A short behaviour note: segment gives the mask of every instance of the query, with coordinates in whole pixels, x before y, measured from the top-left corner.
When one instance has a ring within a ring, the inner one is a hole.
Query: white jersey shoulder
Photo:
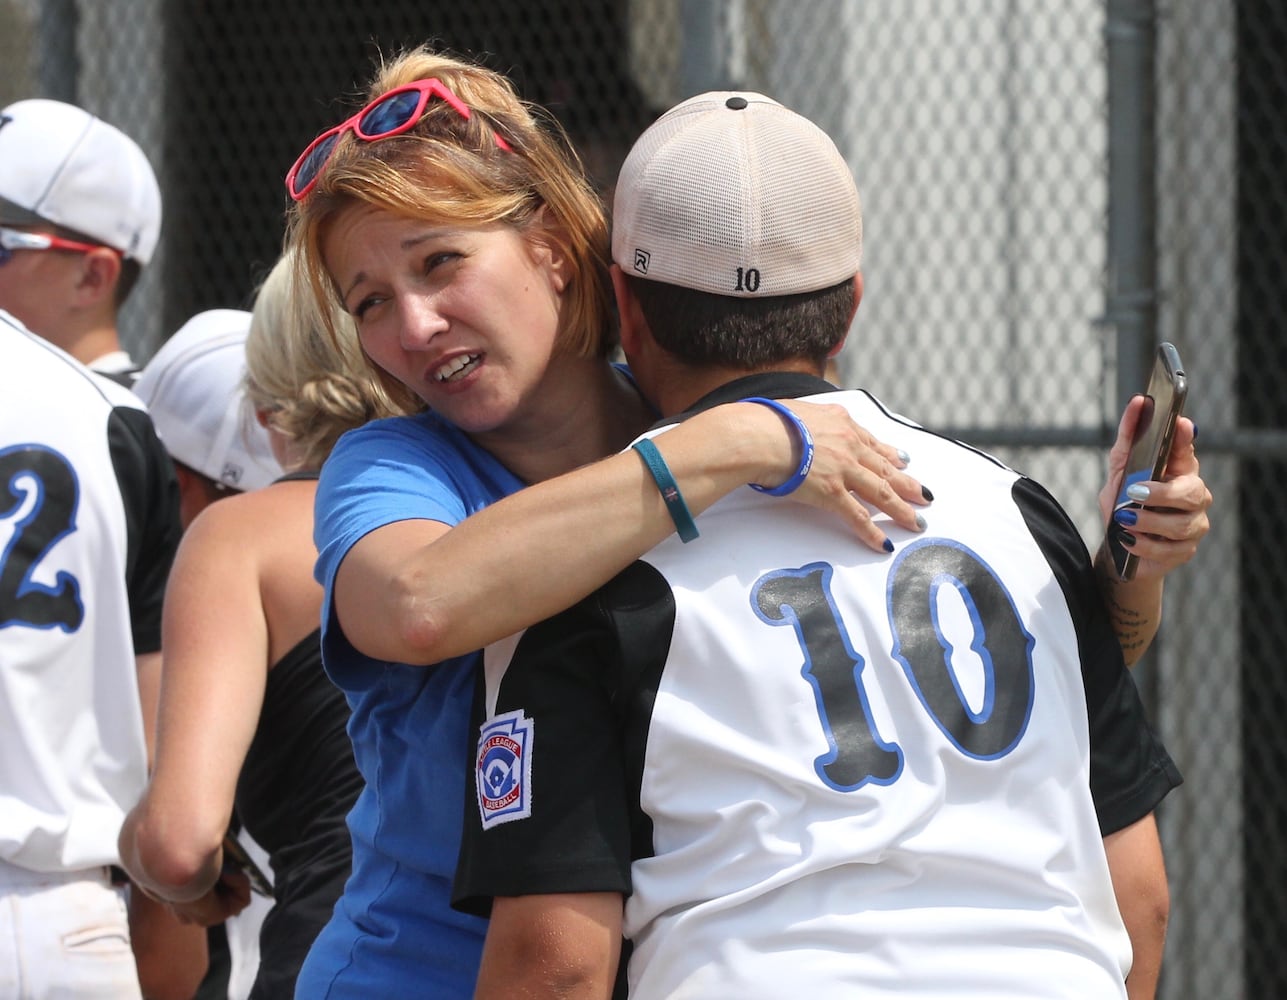
[[[0,813],[0,858],[35,871],[70,871],[116,862],[116,834],[124,814],[142,791],[146,765],[126,586],[127,524],[108,439],[114,412],[121,408],[142,409],[133,393],[91,372],[60,350],[30,333],[8,314],[0,313],[0,337],[6,363],[0,370],[0,532],[0,668],[0,694],[9,723],[0,728],[0,787],[7,803]]]
[[[650,720],[639,805],[652,821],[656,856],[635,862],[624,930],[633,941],[631,997],[768,996],[872,996],[1032,998],[1122,997],[1131,951],[1116,907],[1090,792],[1087,717],[1075,626],[1058,582],[1011,492],[1021,476],[994,459],[897,418],[864,392],[827,394],[877,437],[911,455],[910,471],[935,491],[923,535],[887,525],[896,553],[880,556],[845,536],[826,513],[747,490],[736,491],[700,516],[701,543],[686,546],[672,537],[644,558],[668,580],[675,602],[674,634]]]

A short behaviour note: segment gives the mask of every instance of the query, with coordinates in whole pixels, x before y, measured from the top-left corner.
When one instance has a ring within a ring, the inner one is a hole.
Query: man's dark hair
[[[142,266],[138,261],[132,258],[123,258],[121,264],[121,271],[116,290],[115,300],[118,310],[128,297],[141,276]]]
[[[207,502],[213,502],[226,496],[234,495],[243,491],[217,480],[171,456],[171,460],[175,466],[181,468],[196,479]]]
[[[697,367],[716,366],[751,371],[792,360],[806,359],[821,367],[832,349],[846,335],[853,305],[853,278],[814,292],[758,298],[734,298],[626,275],[656,342],[681,361]]]

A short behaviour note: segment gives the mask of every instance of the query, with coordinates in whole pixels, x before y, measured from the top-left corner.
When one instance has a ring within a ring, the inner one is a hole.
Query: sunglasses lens
[[[305,190],[315,181],[323,166],[329,158],[332,151],[341,133],[333,133],[314,146],[299,164],[292,181],[293,192],[297,193]]]
[[[377,139],[407,125],[415,114],[421,102],[422,94],[417,90],[404,90],[390,95],[368,110],[357,123],[357,131],[360,137],[368,140]]]

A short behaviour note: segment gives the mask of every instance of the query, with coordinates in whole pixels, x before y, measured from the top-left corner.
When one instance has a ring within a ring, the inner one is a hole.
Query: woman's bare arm
[[[627,451],[523,490],[450,527],[439,522],[415,520],[392,523],[363,536],[346,554],[336,576],[334,599],[339,621],[349,642],[368,657],[424,665],[477,649],[572,605],[676,530],[658,488],[637,453]],[[901,471],[897,451],[874,441],[839,405],[787,402],[808,424],[816,446],[813,468],[793,498],[839,515],[860,543],[884,552],[887,535],[867,503],[907,530],[923,530],[913,505],[929,501],[921,484]],[[740,402],[707,410],[654,439],[694,516],[731,491],[751,482],[775,486],[793,475],[801,456],[796,435],[773,409]]]
[[[135,883],[157,898],[181,902],[202,898],[219,880],[222,863],[221,843],[231,816],[237,779],[258,723],[267,678],[268,630],[260,594],[259,554],[247,544],[243,502],[249,495],[217,502],[201,514],[184,534],[167,587],[163,621],[163,659],[154,769],[142,800],[127,816],[119,840],[123,865]]]
[[[1134,664],[1153,641],[1161,620],[1164,579],[1169,572],[1191,559],[1209,528],[1208,511],[1213,498],[1201,476],[1194,446],[1194,427],[1190,419],[1181,418],[1177,426],[1163,482],[1148,482],[1149,496],[1129,531],[1136,541],[1127,546],[1141,558],[1135,576],[1130,582],[1119,579],[1106,540],[1096,554],[1095,565],[1108,610],[1128,664]],[[1104,524],[1111,516],[1143,398],[1135,397],[1128,405],[1119,426],[1118,437],[1110,453],[1107,481],[1098,499]]]

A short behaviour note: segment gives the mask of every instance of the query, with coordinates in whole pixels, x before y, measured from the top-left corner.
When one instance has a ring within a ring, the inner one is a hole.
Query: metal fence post
[[[1155,111],[1156,5],[1152,0],[1106,0],[1106,37],[1108,146],[1106,319],[1116,334],[1116,414],[1133,394],[1144,390],[1157,338],[1156,175]],[[1150,650],[1135,668],[1136,680],[1151,711],[1157,710],[1156,656]]]
[[[1155,111],[1156,7],[1153,0],[1107,0],[1106,37],[1107,58],[1108,134],[1107,317],[1115,327],[1117,346],[1117,402],[1120,407],[1146,383],[1156,334],[1156,182]]]
[[[78,103],[79,61],[77,50],[77,38],[79,21],[78,0],[43,0],[39,7],[38,28],[38,41],[40,57],[37,61],[41,96],[73,104]]]
[[[742,2],[727,3],[720,0],[681,0],[679,11],[681,46],[679,73],[682,96],[686,97],[712,90],[731,90],[743,87],[741,59],[738,49],[741,43]]]

